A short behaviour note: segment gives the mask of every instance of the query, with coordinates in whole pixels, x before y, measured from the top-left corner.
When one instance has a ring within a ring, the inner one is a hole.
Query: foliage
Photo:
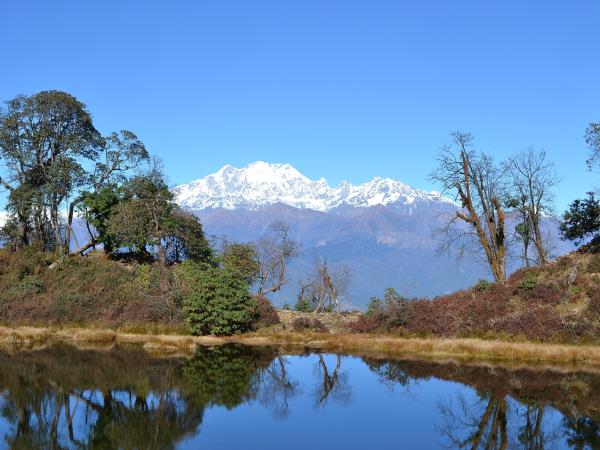
[[[86,182],[84,165],[97,157],[102,140],[85,105],[69,94],[59,91],[45,91],[29,96],[18,96],[6,102],[6,109],[0,112],[0,154],[6,163],[7,179],[2,179],[1,183],[9,192],[8,210],[12,219],[18,223],[17,235],[12,238],[22,247],[37,241],[46,250],[57,249],[64,252],[63,230],[59,221],[59,211],[62,204]]]
[[[254,314],[255,319],[252,325],[254,329],[275,325],[280,323],[279,317],[277,311],[268,299],[265,296],[257,295],[253,298],[255,298],[256,304],[256,308]]]
[[[587,266],[587,272],[590,273],[600,273],[600,255],[593,255],[590,260]]]
[[[381,312],[382,308],[382,300],[377,297],[371,297],[371,298],[367,306],[367,309],[364,315],[368,317],[373,316]]]
[[[256,300],[249,295],[247,282],[240,278],[238,274],[227,269],[219,267],[208,266],[190,261],[185,261],[175,268],[175,276],[180,286],[184,310],[190,331],[196,335],[212,334],[217,335],[228,335],[248,330],[253,320],[256,309]]]
[[[236,345],[225,345],[223,346],[211,347],[199,346],[191,360],[186,363],[183,372],[183,376],[186,381],[186,391],[197,403],[208,406],[219,405],[231,409],[243,402],[253,398],[253,382],[262,359],[266,358],[269,362],[273,356],[264,354],[264,350],[260,350],[255,348]]]
[[[229,270],[239,273],[240,277],[246,280],[249,285],[253,284],[260,271],[260,264],[254,244],[242,243],[235,243],[225,242],[221,253],[219,259],[222,265]]]
[[[311,303],[308,299],[299,296],[294,306],[294,310],[300,312],[313,312],[314,308]]]
[[[590,150],[590,153],[587,162],[589,168],[591,169],[599,163],[600,159],[600,123],[590,123],[585,133],[585,140]]]
[[[388,288],[385,292],[384,297],[385,302],[386,326],[389,329],[393,329],[405,326],[407,321],[408,302],[392,288]]]
[[[564,213],[563,220],[560,226],[561,233],[564,239],[572,240],[578,245],[585,240],[589,238],[596,239],[600,237],[600,202],[592,191],[587,193],[588,197],[584,199],[578,199],[572,202],[568,210]]]
[[[99,327],[141,326],[146,329],[158,326],[162,329],[175,329],[186,332],[183,310],[177,305],[172,286],[172,268],[163,268],[158,264],[137,264],[132,267],[106,258],[99,252],[93,252],[89,256],[68,258],[61,264],[52,269],[48,267],[55,257],[54,253],[37,251],[32,246],[14,252],[4,249],[0,250],[0,290],[3,294],[0,298],[0,321],[4,323],[43,323],[49,325],[74,324],[87,324]]]
[[[170,264],[187,260],[198,262],[213,263],[213,252],[205,236],[202,225],[196,216],[177,207],[172,210],[169,216],[166,217],[163,223],[164,230],[162,242],[165,248],[164,250],[166,262]]]
[[[523,290],[530,290],[536,288],[538,284],[537,279],[534,273],[530,271],[528,271],[523,278],[519,284],[518,287]]]
[[[94,228],[87,228],[91,238],[104,245],[104,249],[107,253],[111,253],[117,246],[116,237],[108,232],[108,223],[114,211],[115,207],[122,202],[124,193],[123,188],[115,184],[109,184],[94,192],[87,192],[82,194],[81,201],[78,208],[86,222]]]
[[[375,331],[386,332],[397,330],[407,325],[408,311],[408,301],[401,296],[394,288],[389,288],[385,291],[383,303],[380,298],[374,297],[370,300],[366,313],[348,326],[352,332],[364,333],[375,332]]]
[[[475,284],[474,288],[476,291],[483,292],[487,290],[492,286],[491,282],[485,279],[481,279]]]
[[[35,275],[27,275],[20,281],[18,285],[18,289],[24,293],[29,294],[38,294],[42,292],[44,288],[43,284],[39,277]]]
[[[212,252],[206,239],[201,225],[197,217],[180,209],[173,201],[173,197],[161,173],[155,169],[146,174],[133,177],[123,188],[123,200],[112,207],[111,213],[106,222],[106,230],[105,234],[116,247],[126,247],[136,253],[156,252],[160,263],[170,264],[188,259],[198,262],[208,262],[212,257]]]
[[[293,320],[292,326],[294,331],[299,332],[310,330],[325,333],[329,331],[325,325],[321,321],[317,319],[312,319],[305,317],[299,317]]]

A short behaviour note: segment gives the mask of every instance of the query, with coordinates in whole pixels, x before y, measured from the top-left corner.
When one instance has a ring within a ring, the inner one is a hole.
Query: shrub
[[[298,298],[298,299],[295,305],[294,304],[294,309],[299,312],[312,312],[313,308],[309,300],[304,298]]]
[[[385,293],[385,309],[384,313],[386,318],[385,325],[388,330],[405,326],[407,322],[407,316],[408,302],[392,288],[388,288]]]
[[[408,314],[408,302],[392,288],[388,288],[385,292],[383,303],[378,297],[372,297],[368,305],[366,313],[353,322],[347,325],[349,331],[359,333],[366,333],[379,331],[384,332],[391,331],[403,327],[407,324]]]
[[[289,303],[285,303],[282,308],[284,310],[288,311],[292,310],[292,306]]]
[[[382,330],[383,326],[384,315],[380,312],[378,313],[368,314],[370,315],[365,314],[361,316],[356,320],[347,324],[348,331],[352,333],[370,333]]]
[[[553,305],[558,305],[564,297],[564,290],[560,288],[555,284],[538,284],[534,288],[522,291],[522,294],[525,299],[542,303]],[[570,292],[573,294],[575,292]]]
[[[527,272],[523,277],[518,286],[520,290],[526,290],[533,289],[538,286],[536,275],[532,272]]]
[[[182,300],[187,322],[191,332],[196,335],[210,334],[217,335],[228,335],[248,330],[254,318],[256,311],[256,300],[248,294],[248,284],[236,273],[223,268],[207,266],[189,261],[185,261],[176,268],[175,275],[181,290]]]
[[[586,316],[592,320],[600,320],[600,287],[595,287],[592,289],[588,290],[589,302],[586,312]]]
[[[365,316],[369,317],[381,312],[382,308],[382,303],[380,299],[376,297],[372,297],[369,302],[367,306],[367,310],[366,311]]]
[[[327,328],[320,320],[316,319],[312,319],[304,317],[298,317],[293,321],[292,326],[294,331],[299,332],[308,330],[312,330],[320,332],[328,332]]]
[[[600,255],[593,255],[590,260],[587,267],[587,272],[590,273],[600,273]]]
[[[256,301],[255,314],[255,319],[253,323],[253,328],[257,329],[260,328],[275,325],[280,323],[279,317],[277,311],[271,303],[265,296],[261,295],[257,295],[254,297]]]
[[[18,286],[18,290],[23,293],[30,294],[38,294],[43,292],[44,287],[42,281],[35,275],[28,275],[23,277],[23,279],[19,282]]]
[[[481,292],[487,291],[487,290],[494,284],[489,281],[484,279],[481,279],[477,281],[477,282],[474,286],[474,290]]]

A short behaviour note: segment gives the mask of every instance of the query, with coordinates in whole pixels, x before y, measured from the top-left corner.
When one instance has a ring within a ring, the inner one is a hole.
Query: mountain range
[[[382,295],[386,287],[393,287],[406,296],[435,296],[466,287],[489,275],[485,264],[477,256],[458,260],[455,255],[439,254],[439,230],[447,219],[458,207],[453,201],[436,192],[418,190],[396,180],[377,177],[363,184],[355,185],[345,182],[336,187],[329,186],[325,179],[311,180],[290,165],[255,162],[241,169],[227,165],[212,175],[173,188],[177,203],[196,214],[201,220],[208,235],[239,241],[253,241],[260,237],[274,220],[282,220],[289,225],[292,237],[301,243],[302,253],[290,266],[287,286],[272,298],[276,304],[294,303],[301,279],[309,275],[316,259],[325,258],[332,264],[343,264],[351,270],[352,280],[346,300],[346,306],[364,308],[371,296]],[[556,238],[556,222],[549,219],[547,225],[550,233]],[[510,262],[513,269],[520,265],[516,257]],[[558,253],[566,251],[563,243]]]

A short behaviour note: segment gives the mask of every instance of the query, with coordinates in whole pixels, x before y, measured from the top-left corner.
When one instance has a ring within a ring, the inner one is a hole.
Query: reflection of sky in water
[[[504,435],[507,448],[523,448],[527,439],[536,439],[547,448],[567,448],[562,413],[549,406],[542,407],[534,401],[522,403],[508,396],[497,398],[457,382],[441,380],[425,373],[418,378],[402,377],[402,365],[398,365],[401,382],[376,372],[360,358],[311,355],[274,359],[256,372],[244,402],[228,409],[216,400],[194,405],[195,411],[189,411],[186,396],[169,386],[161,392],[145,391],[145,397],[138,397],[134,391],[125,389],[111,390],[112,402],[123,408],[109,419],[126,423],[127,411],[141,411],[147,414],[147,422],[142,422],[142,432],[153,433],[152,424],[157,416],[170,416],[175,421],[191,423],[189,430],[184,425],[168,444],[181,449],[232,449],[249,448],[272,449],[389,449],[396,448],[419,449],[453,448],[472,439],[483,422],[480,440],[482,449],[492,433],[497,433],[497,448],[502,447]],[[69,397],[69,409],[73,418],[71,440],[66,415],[61,413],[57,423],[58,442],[68,447],[77,448],[76,442],[86,443],[100,417],[97,411],[105,407],[103,393],[100,389],[79,391]],[[14,412],[5,394],[0,397],[0,422],[1,448],[7,448],[8,437],[16,434],[16,421],[6,417]],[[32,415],[29,429],[49,427],[55,419],[55,398],[52,394],[39,409],[43,424]],[[272,383],[273,377],[280,376],[283,370],[287,378],[286,390]],[[537,434],[535,438],[528,437],[532,430]],[[489,420],[485,420],[486,411],[490,411]],[[169,406],[163,410],[159,409],[161,404]],[[214,398],[221,396],[209,391]],[[201,370],[197,377],[205,376]]]

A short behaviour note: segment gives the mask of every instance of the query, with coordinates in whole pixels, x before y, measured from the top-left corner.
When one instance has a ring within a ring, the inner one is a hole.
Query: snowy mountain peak
[[[325,211],[344,205],[359,207],[393,204],[412,204],[418,201],[435,201],[450,202],[436,192],[420,191],[393,179],[377,177],[361,185],[353,185],[345,181],[336,187],[330,187],[325,179],[312,180],[302,174],[289,164],[276,164],[258,161],[240,169],[229,165],[225,166],[215,173],[204,178],[173,188],[177,203],[184,207],[192,209],[220,208],[231,209],[239,208],[256,209],[262,206],[278,203],[286,204],[294,207]]]

